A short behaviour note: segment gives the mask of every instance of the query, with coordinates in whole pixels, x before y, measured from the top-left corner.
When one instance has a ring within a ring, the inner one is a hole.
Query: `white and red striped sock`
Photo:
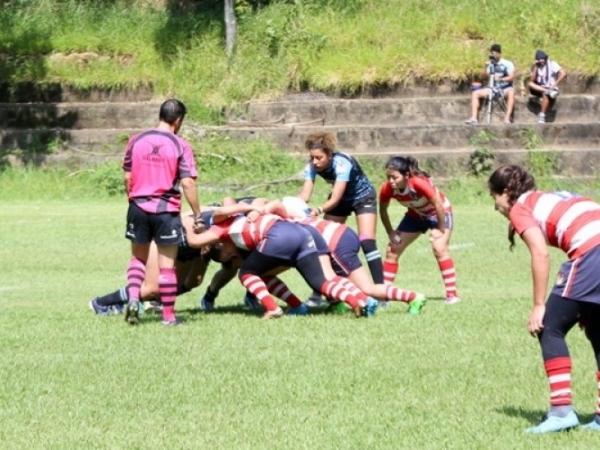
[[[287,303],[291,308],[296,308],[302,305],[301,300],[291,292],[286,284],[281,280],[277,277],[271,276],[261,277],[266,284],[268,290],[271,294]]]
[[[571,371],[572,363],[570,357],[558,357],[547,360],[543,363],[548,377],[550,390],[550,403],[552,407],[571,405],[572,403],[571,378]]]
[[[255,275],[249,274],[245,274],[240,277],[241,282],[244,286],[249,291],[259,300],[266,311],[274,311],[279,308],[276,301],[269,293],[267,288],[265,284],[261,278]]]
[[[360,305],[359,300],[346,289],[339,281],[340,279],[343,280],[341,277],[337,276],[333,280],[325,281],[321,287],[320,292],[327,297],[330,298],[348,303],[352,308],[354,308]]]
[[[386,289],[386,297],[388,300],[392,300],[406,302],[411,302],[417,296],[417,292],[405,290],[392,285],[388,285]]]
[[[445,287],[446,293],[446,297],[457,297],[456,279],[455,266],[452,258],[450,258],[442,261],[438,261],[438,265],[442,276]]]
[[[395,262],[384,261],[383,268],[384,284],[392,284],[394,281],[396,276],[399,269],[399,263]]]
[[[368,296],[362,291],[350,280],[346,278],[340,277],[335,278],[339,284],[346,289],[355,297],[360,301],[366,302],[368,300]]]

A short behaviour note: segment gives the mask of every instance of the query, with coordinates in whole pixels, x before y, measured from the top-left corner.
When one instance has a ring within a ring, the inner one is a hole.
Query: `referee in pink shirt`
[[[129,202],[125,237],[131,241],[132,256],[127,269],[129,300],[125,313],[125,320],[133,326],[139,322],[139,298],[141,285],[145,277],[146,265],[151,241],[154,240],[158,248],[159,282],[159,292],[163,308],[163,325],[180,325],[174,313],[177,288],[176,272],[174,268],[179,244],[182,240],[181,205],[181,189],[194,214],[195,220],[194,229],[199,231],[203,227],[195,181],[198,175],[190,144],[177,135],[186,114],[186,108],[183,103],[175,99],[168,99],[161,105],[159,115],[159,125],[155,128],[132,136],[129,140],[123,164],[124,180]]]

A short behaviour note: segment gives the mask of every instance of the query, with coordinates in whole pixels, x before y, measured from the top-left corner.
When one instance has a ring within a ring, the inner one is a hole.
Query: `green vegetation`
[[[103,1],[69,0],[4,0],[0,9],[0,80],[13,85],[18,82],[61,82],[83,87],[99,86],[152,85],[159,96],[171,95],[184,96],[196,119],[216,121],[222,108],[253,98],[270,98],[292,90],[319,90],[351,94],[370,87],[408,84],[416,80],[465,80],[480,69],[492,41],[502,43],[506,57],[515,61],[518,71],[527,71],[535,48],[542,47],[572,73],[597,75],[600,57],[600,4],[585,0],[536,2],[420,0],[372,0],[238,1],[238,37],[234,55],[228,61],[224,48],[223,1],[180,1],[122,0]]]
[[[537,343],[525,330],[532,297],[528,257],[524,244],[509,253],[505,219],[495,212],[488,196],[472,207],[455,200],[456,226],[453,250],[462,302],[454,306],[444,306],[442,281],[426,238],[417,241],[402,258],[399,285],[425,292],[431,299],[420,317],[408,316],[405,305],[395,304],[368,320],[319,314],[264,322],[241,306],[243,289],[236,280],[222,291],[215,314],[203,314],[196,310],[205,285],[180,298],[176,306],[185,324],[181,329],[165,329],[156,316],[147,317],[139,328],[127,327],[122,317],[96,318],[86,307],[92,297],[122,287],[129,246],[123,236],[125,207],[123,199],[25,200],[18,196],[2,200],[0,263],[3,325],[0,330],[1,385],[0,436],[4,448],[19,449],[123,448],[168,449],[216,448],[275,449],[397,449],[471,449],[506,448],[589,449],[597,447],[597,434],[580,430],[544,437],[525,436],[523,430],[538,420],[548,405],[548,390]],[[575,407],[583,421],[592,420],[597,394],[593,356],[581,330],[575,328],[568,337],[574,359],[573,386]],[[282,278],[303,298],[311,291],[295,273],[285,273]],[[553,252],[553,271],[564,257]],[[391,209],[394,221],[401,217],[401,208]],[[379,245],[385,243],[380,228]]]

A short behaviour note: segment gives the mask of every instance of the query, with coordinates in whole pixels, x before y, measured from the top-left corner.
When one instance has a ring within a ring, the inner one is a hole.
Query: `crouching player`
[[[277,270],[282,267],[295,267],[310,287],[328,297],[348,303],[357,316],[369,316],[374,314],[377,307],[377,300],[369,298],[365,301],[359,299],[344,287],[344,280],[338,277],[328,280],[323,272],[315,242],[309,232],[299,225],[285,221],[273,214],[262,214],[254,221],[249,220],[244,214],[258,209],[254,206],[242,203],[221,208],[214,211],[213,221],[214,225],[201,234],[192,236],[191,246],[202,247],[220,241],[221,260],[226,261],[229,256],[234,254],[234,246],[250,252],[241,267],[238,276],[241,282],[260,302],[265,309],[264,320],[282,316],[283,312],[269,292],[261,277]]]
[[[299,221],[299,223],[315,229],[326,242],[329,250],[332,265],[336,275],[349,279],[356,289],[369,296],[385,301],[401,301],[409,304],[408,312],[412,315],[418,315],[425,302],[425,295],[416,292],[402,289],[390,284],[374,283],[362,264],[359,257],[360,245],[360,239],[354,230],[343,224],[310,216],[308,207],[302,199],[291,197],[284,197],[281,202],[277,201],[268,202],[264,210],[276,212],[281,215]]]

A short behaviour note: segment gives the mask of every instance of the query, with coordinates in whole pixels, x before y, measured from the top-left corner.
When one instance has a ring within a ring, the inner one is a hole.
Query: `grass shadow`
[[[502,406],[504,407],[494,409],[494,412],[501,413],[507,416],[517,418],[521,418],[525,419],[532,424],[536,424],[539,423],[542,417],[546,412],[545,410],[530,410],[519,407],[511,406]]]

